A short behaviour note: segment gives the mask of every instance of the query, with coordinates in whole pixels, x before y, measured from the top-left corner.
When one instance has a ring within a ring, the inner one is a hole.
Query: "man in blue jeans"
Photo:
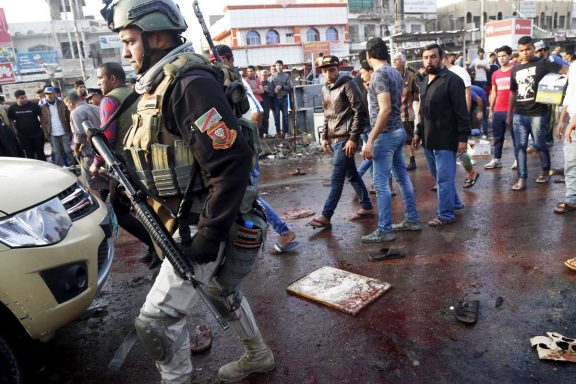
[[[550,154],[546,142],[546,127],[550,116],[548,105],[535,102],[539,81],[549,73],[568,73],[568,68],[549,60],[542,60],[535,56],[534,40],[529,36],[523,36],[518,41],[518,47],[521,63],[513,67],[511,72],[510,95],[510,103],[508,109],[507,123],[512,124],[513,130],[515,153],[518,165],[518,181],[511,187],[515,191],[526,190],[527,168],[527,160],[526,155],[528,143],[528,135],[531,133],[540,156],[542,171],[536,180],[537,183],[543,184],[548,182],[550,177],[549,172],[551,167]]]
[[[389,65],[390,59],[386,44],[380,37],[369,39],[366,46],[368,64],[374,69],[369,86],[370,120],[372,128],[363,151],[365,158],[373,160],[374,183],[378,205],[378,228],[370,234],[362,237],[362,241],[371,243],[391,241],[395,240],[394,231],[417,231],[421,229],[419,216],[417,212],[412,184],[408,175],[402,152],[406,142],[406,131],[401,116],[403,81],[401,74]],[[393,172],[401,193],[404,209],[404,219],[401,223],[393,225],[392,220],[391,193],[388,179]]]
[[[362,101],[362,96],[358,87],[350,75],[339,73],[339,59],[334,56],[324,56],[320,67],[326,80],[326,84],[322,88],[323,104],[325,119],[324,129],[322,139],[322,147],[326,153],[331,153],[330,140],[333,139],[333,168],[330,193],[325,203],[321,216],[312,220],[307,224],[315,228],[326,228],[331,227],[331,220],[342,193],[345,179],[347,178],[353,187],[359,199],[361,208],[349,218],[355,220],[373,216],[373,208],[365,185],[357,170],[354,158],[360,135],[364,129],[367,112]]]
[[[438,206],[435,218],[429,221],[428,225],[436,227],[445,225],[455,222],[455,209],[462,208],[455,187],[456,161],[457,153],[466,152],[469,127],[469,116],[466,101],[464,83],[460,77],[447,69],[442,63],[444,54],[442,48],[437,44],[430,44],[423,49],[423,66],[427,75],[423,79],[420,88],[420,123],[416,130],[412,144],[417,148],[421,142],[425,150],[425,156],[437,185]]]

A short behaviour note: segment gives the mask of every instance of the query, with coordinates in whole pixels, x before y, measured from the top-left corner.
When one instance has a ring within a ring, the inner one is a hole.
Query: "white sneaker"
[[[500,168],[502,167],[501,160],[496,158],[493,158],[489,163],[484,166],[485,169],[491,169]]]
[[[516,159],[511,167],[511,169],[516,170],[517,168],[517,161]]]

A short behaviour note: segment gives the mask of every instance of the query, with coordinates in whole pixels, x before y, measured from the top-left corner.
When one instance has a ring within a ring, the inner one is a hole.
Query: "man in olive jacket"
[[[70,113],[64,102],[58,99],[54,88],[49,86],[44,91],[48,101],[41,107],[41,124],[46,139],[50,139],[52,150],[54,165],[64,166],[64,153],[66,157],[67,165],[72,165],[74,162],[71,147],[71,136]]]
[[[365,127],[367,116],[367,110],[362,101],[361,92],[351,76],[339,73],[339,59],[334,56],[324,56],[321,67],[326,83],[322,88],[323,104],[325,119],[324,130],[322,138],[322,147],[327,154],[334,151],[333,160],[333,171],[331,181],[331,191],[325,203],[321,216],[312,220],[309,225],[318,228],[331,227],[331,219],[342,193],[345,179],[347,178],[353,187],[360,201],[361,209],[351,216],[351,220],[359,219],[373,215],[373,209],[366,187],[357,171],[354,158],[360,135]],[[331,149],[330,140],[334,143]]]

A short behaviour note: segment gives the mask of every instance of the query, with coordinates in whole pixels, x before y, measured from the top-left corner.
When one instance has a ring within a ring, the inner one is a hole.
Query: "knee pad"
[[[139,316],[135,319],[135,329],[142,345],[148,354],[156,361],[160,363],[166,363],[171,360],[175,352],[180,346],[186,337],[188,336],[186,327],[184,327],[178,337],[174,341],[169,338],[167,334],[167,329],[182,319],[176,318],[165,315],[161,316],[154,316],[141,312]]]

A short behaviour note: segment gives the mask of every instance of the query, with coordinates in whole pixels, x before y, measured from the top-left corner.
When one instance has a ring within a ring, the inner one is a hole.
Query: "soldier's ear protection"
[[[250,108],[249,102],[247,96],[247,92],[241,80],[235,80],[227,87],[226,91],[226,95],[227,99],[234,110],[237,116],[241,116],[249,110]]]

